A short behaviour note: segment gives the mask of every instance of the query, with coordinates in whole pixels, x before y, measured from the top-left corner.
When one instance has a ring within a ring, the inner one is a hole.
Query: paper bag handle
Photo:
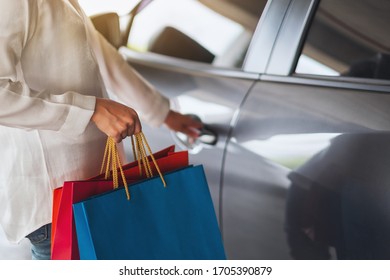
[[[101,168],[101,173],[105,172],[105,179],[109,179],[110,169],[111,168],[113,176],[113,185],[114,189],[119,188],[118,169],[126,191],[127,199],[130,199],[130,194],[124,173],[116,144],[113,138],[108,137],[106,144],[103,160]],[[131,140],[133,152],[135,159],[138,163],[140,175],[142,175],[142,166],[144,166],[145,172],[147,177],[149,178],[153,176],[153,173],[150,164],[148,160],[147,152],[148,152],[161,179],[163,183],[164,187],[166,187],[166,183],[164,178],[153,155],[150,147],[143,132],[141,132],[131,136]]]

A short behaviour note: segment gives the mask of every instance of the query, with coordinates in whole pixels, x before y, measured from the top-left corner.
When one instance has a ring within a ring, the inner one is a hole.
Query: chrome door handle
[[[199,132],[199,137],[195,139],[183,133],[177,132],[172,132],[173,138],[178,145],[183,149],[188,151],[193,154],[199,153],[203,147],[210,147],[216,145],[218,141],[218,134],[214,131],[208,125],[204,124],[202,128]],[[200,122],[202,120],[198,116],[194,115],[189,115]]]
[[[206,125],[204,125],[204,126],[200,132],[198,139],[202,144],[213,146],[217,143],[218,139],[218,136],[216,132],[215,132]]]

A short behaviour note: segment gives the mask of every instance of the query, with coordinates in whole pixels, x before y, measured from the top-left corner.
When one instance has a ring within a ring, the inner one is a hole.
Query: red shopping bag
[[[89,179],[85,181],[74,181],[64,182],[63,187],[54,190],[53,201],[52,236],[52,253],[51,258],[64,260],[75,259],[79,259],[79,254],[75,227],[72,209],[72,204],[97,194],[100,194],[113,189],[113,180],[104,180],[104,174]],[[161,172],[163,173],[175,170],[182,167],[188,166],[188,151],[174,152],[174,145],[153,154],[155,160]],[[130,184],[141,180],[147,176],[141,174],[140,176],[138,162],[134,161],[122,167],[127,181]],[[156,168],[149,155],[148,159],[153,172],[156,174]]]

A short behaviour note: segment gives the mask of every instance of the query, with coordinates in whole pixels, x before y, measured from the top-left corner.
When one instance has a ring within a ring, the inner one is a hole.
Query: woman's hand
[[[118,143],[128,136],[130,136],[141,132],[142,128],[138,115],[135,110],[120,103],[107,99],[97,98],[96,100],[95,111],[91,118],[98,128],[108,136],[111,137]]]
[[[199,136],[199,132],[203,126],[202,122],[196,120],[190,116],[181,114],[177,112],[170,110],[165,120],[165,123],[169,129],[170,129],[177,132],[181,132],[188,135],[189,137],[196,138]]]

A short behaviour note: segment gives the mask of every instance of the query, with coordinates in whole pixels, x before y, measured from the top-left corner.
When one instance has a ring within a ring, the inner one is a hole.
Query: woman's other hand
[[[180,113],[170,110],[165,120],[165,124],[166,124],[168,128],[174,131],[183,133],[187,135],[192,138],[197,138],[199,135],[199,133],[203,126],[202,122],[199,121],[188,115],[184,115]]]

